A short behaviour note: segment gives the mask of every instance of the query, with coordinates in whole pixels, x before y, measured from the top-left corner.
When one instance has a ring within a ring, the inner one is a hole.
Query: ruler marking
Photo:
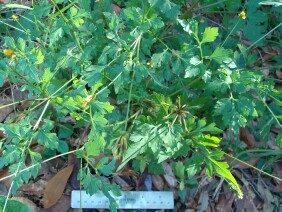
[[[114,198],[118,204],[120,209],[173,209],[174,205],[173,192],[159,191],[122,191],[121,193],[122,195]],[[84,191],[75,190],[77,191],[72,191],[71,202],[71,208],[80,208],[80,194],[83,200],[81,204],[82,208],[109,208],[109,200],[105,197],[103,193],[98,193],[91,196]]]

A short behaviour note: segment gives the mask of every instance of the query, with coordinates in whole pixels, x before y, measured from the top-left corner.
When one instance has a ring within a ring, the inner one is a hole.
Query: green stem
[[[265,102],[265,101],[261,99],[261,100],[265,106],[269,111],[279,126],[282,127],[281,123],[279,121],[276,117],[276,116],[271,109]]]
[[[220,4],[228,0],[221,0],[223,1],[219,1],[215,3],[210,4],[206,6],[192,10],[192,12],[194,12],[200,10],[205,9],[209,7],[216,6],[214,5]]]
[[[282,22],[280,23],[275,27],[272,29],[267,33],[256,41],[246,49],[242,52],[238,55],[240,55],[248,51],[249,50],[259,42],[274,31],[279,28],[282,24]]]
[[[73,27],[70,23],[70,22],[66,17],[62,11],[61,9],[60,11],[60,9],[54,0],[51,0],[52,3],[56,8],[60,14],[63,18],[66,24],[68,25],[72,32],[72,35],[79,49],[82,53],[84,52],[80,44],[79,40]]]
[[[180,89],[176,91],[169,95],[167,96],[169,97],[173,96],[178,93],[191,86],[197,82],[202,78],[200,77],[197,78],[184,87],[183,87]]]
[[[282,179],[273,175],[270,174],[251,165],[241,160],[226,153],[224,153],[224,154],[232,159],[244,164],[245,165],[246,165],[266,175],[279,181],[282,181]]]
[[[105,15],[104,14],[104,13],[100,0],[96,0],[96,1],[98,4],[102,17],[102,19],[104,24],[104,28],[108,28],[108,26]]]
[[[32,138],[30,138],[30,139],[24,147],[21,153],[21,156],[17,167],[15,173],[15,177],[19,174],[21,165],[26,158],[25,153],[26,155],[26,149],[30,149],[29,148],[32,141]],[[39,118],[33,128],[33,131],[36,131],[38,128],[39,124],[41,121],[43,117],[44,113],[45,113],[50,101],[48,99],[48,101],[45,106]],[[3,212],[5,212],[9,198],[11,194],[14,183],[14,181],[12,182],[7,195],[6,198],[5,203],[3,208]]]
[[[133,69],[133,73],[132,75],[130,88],[129,92],[127,108],[126,119],[125,126],[125,130],[126,132],[127,128],[129,118],[130,108],[132,93],[134,77],[135,77],[135,69]],[[140,34],[134,43],[133,49],[135,50],[137,47],[136,55],[137,53],[137,60],[139,63],[139,57],[140,45],[142,34]]]
[[[224,41],[223,42],[220,47],[224,47],[223,46],[226,42],[235,29],[239,23],[241,19],[239,18],[237,22],[229,33],[226,37]]]
[[[60,154],[45,160],[41,162],[30,166],[24,169],[20,170],[19,170],[18,174],[19,173],[26,171],[42,164],[52,160],[59,157],[73,153],[77,152],[77,151],[82,149],[76,149],[78,150],[73,150],[65,153]],[[13,174],[6,176],[0,179],[0,182],[4,180],[8,179],[16,175],[16,173],[13,173]]]

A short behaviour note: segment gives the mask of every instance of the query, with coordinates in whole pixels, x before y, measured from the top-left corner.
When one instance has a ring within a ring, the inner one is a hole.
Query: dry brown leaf
[[[276,70],[276,75],[278,79],[282,79],[282,71],[280,70]]]
[[[14,197],[11,199],[18,201],[22,203],[28,207],[30,212],[35,212],[39,211],[39,208],[30,200],[24,197]]]
[[[171,165],[166,162],[164,162],[163,161],[162,166],[166,174],[165,173],[164,177],[170,188],[171,187],[175,187],[176,185],[176,181],[175,176],[172,170]]]
[[[233,168],[242,169],[246,169],[251,168],[251,167],[243,163],[239,162],[233,166]],[[253,158],[247,161],[243,161],[246,163],[250,165],[255,166],[258,162],[260,159],[261,158]]]
[[[274,205],[273,203],[275,203],[275,200],[273,196],[270,191],[261,184],[260,179],[257,185],[257,189],[263,199],[264,204],[263,205],[263,211],[275,211],[275,205],[278,205],[278,203]]]
[[[281,179],[282,179],[282,161],[279,161],[275,163],[273,168],[273,172],[272,174],[277,177]],[[282,182],[278,180],[275,179],[275,182],[278,184],[282,184]]]
[[[51,207],[47,209],[41,209],[40,212],[65,212],[69,211],[71,203],[71,199],[70,196],[64,195],[62,195],[57,202],[57,204],[56,204]]]
[[[6,178],[5,180],[1,180],[4,178],[8,176],[9,174],[10,176],[9,170],[8,172],[8,168],[4,168],[0,170],[0,176],[1,182],[5,185],[7,189],[9,189],[11,184],[10,179],[11,178]]]
[[[234,200],[236,195],[234,193],[230,193],[230,195],[227,195],[231,197],[227,198],[227,196],[225,192],[224,192],[225,194],[220,195],[219,199],[215,207],[216,211],[222,212],[229,211],[232,206]],[[225,187],[227,187],[225,183],[224,186]],[[228,188],[230,191],[229,187]]]
[[[44,208],[49,208],[52,206],[59,200],[63,193],[68,180],[73,170],[74,165],[71,165],[67,167],[58,172],[48,183],[46,188],[44,192],[43,202]]]
[[[256,142],[254,137],[249,131],[247,128],[240,128],[240,140],[244,142],[248,147],[248,148],[252,149],[256,146]]]
[[[113,10],[116,14],[119,14],[121,10],[121,8],[117,5],[115,4],[111,4],[111,6]]]
[[[273,191],[271,192],[278,193],[282,192],[282,184],[280,184],[276,186],[271,190]]]
[[[201,191],[200,197],[198,203],[198,208],[197,206],[198,211],[207,211],[207,210],[209,203],[209,196],[208,191],[203,191],[202,193]]]
[[[113,177],[113,181],[118,185],[121,187],[129,187],[128,183],[120,177],[118,175],[114,175]]]
[[[12,106],[8,106],[0,109],[0,122],[3,122],[6,118],[14,109],[15,108],[11,105]],[[7,105],[12,103],[12,99],[8,97],[8,99],[7,97],[4,101],[1,97],[0,102],[0,106],[2,106]]]
[[[27,184],[25,184],[19,188],[19,192],[20,191],[27,193],[31,195],[38,196],[42,196],[47,185],[47,181],[46,181],[42,179],[37,180],[39,181],[33,182],[31,181]]]
[[[163,191],[164,189],[164,182],[162,177],[158,175],[152,175],[152,182],[156,189],[160,191]]]

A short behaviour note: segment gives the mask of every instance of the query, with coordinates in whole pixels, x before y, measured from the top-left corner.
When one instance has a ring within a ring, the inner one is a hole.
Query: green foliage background
[[[21,114],[25,118],[10,121],[0,124],[0,128],[7,136],[0,141],[1,154],[0,168],[7,166],[14,175],[12,192],[15,193],[18,187],[28,182],[31,177],[36,178],[41,160],[69,152],[71,148],[75,148],[76,156],[81,159],[81,169],[78,177],[82,185],[91,195],[101,189],[111,201],[110,209],[115,210],[117,206],[109,191],[119,195],[119,189],[103,180],[102,175],[109,176],[114,172],[116,159],[122,160],[117,170],[121,170],[128,162],[136,172],[148,171],[157,174],[163,173],[161,162],[172,158],[175,172],[180,181],[179,187],[180,191],[196,182],[195,175],[204,168],[209,176],[217,175],[225,179],[241,199],[243,195],[239,186],[229,170],[227,162],[222,160],[224,152],[221,143],[223,132],[228,132],[229,136],[237,139],[240,127],[248,126],[258,131],[257,137],[264,141],[268,140],[270,128],[274,124],[278,124],[281,130],[281,90],[275,90],[273,79],[266,78],[258,69],[252,68],[257,61],[257,56],[250,51],[253,46],[261,47],[272,42],[280,42],[274,34],[271,41],[264,37],[266,33],[281,21],[274,17],[279,11],[274,5],[269,12],[255,0],[251,0],[242,5],[241,1],[221,1],[203,0],[196,3],[176,0],[116,1],[122,9],[119,14],[113,13],[110,0],[99,1],[81,0],[74,1],[62,0],[44,0],[32,5],[33,10],[26,10],[17,21],[1,21],[1,33],[5,33],[3,46],[16,52],[16,56],[12,58],[4,55],[0,63],[0,87],[7,77],[12,84],[20,84],[22,92],[27,90],[31,106]],[[70,147],[70,140],[76,138],[80,128],[89,129],[87,140]],[[208,15],[217,11],[225,11],[225,13],[217,12],[223,21],[219,26]],[[232,139],[223,141],[236,146],[234,154],[240,151],[241,141]],[[44,151],[39,154],[31,144],[31,140],[35,140],[44,147]],[[250,46],[245,45],[239,40],[244,36],[250,41]],[[25,161],[27,157],[31,158],[31,168],[27,169]],[[75,124],[65,123],[66,117],[70,117],[75,120]],[[241,10],[247,12],[246,20],[240,17]],[[93,158],[103,153],[104,157],[98,161]],[[278,57],[274,57],[273,62],[282,65]],[[276,140],[281,145],[282,130]],[[12,16],[12,12],[6,12],[6,17]],[[258,122],[258,126],[253,126],[253,120]],[[273,103],[267,104],[271,98]]]

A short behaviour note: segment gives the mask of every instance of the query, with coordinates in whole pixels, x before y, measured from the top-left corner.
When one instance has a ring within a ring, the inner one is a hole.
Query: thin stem
[[[199,39],[197,34],[195,33],[193,33],[194,37],[197,42],[199,46],[201,61],[203,64],[203,55],[202,48],[202,44]]]
[[[223,1],[219,1],[215,3],[210,4],[206,6],[192,10],[192,12],[194,12],[200,10],[205,9],[209,7],[216,6],[214,5],[220,4],[228,0],[221,0]]]
[[[226,37],[224,41],[223,42],[220,47],[224,47],[223,46],[226,42],[235,29],[239,23],[241,19],[239,18],[237,22],[229,33]]]
[[[281,123],[279,121],[276,116],[271,109],[265,102],[265,100],[264,102],[261,98],[261,100],[265,106],[269,111],[279,126],[282,127]]]
[[[75,149],[77,150],[73,150],[65,153],[60,154],[45,160],[41,162],[30,166],[24,169],[20,170],[19,170],[18,174],[19,173],[26,171],[42,164],[52,160],[59,157],[73,153],[77,152],[78,150],[82,150],[80,149]],[[11,177],[15,176],[16,174],[17,173],[12,173],[14,174],[11,174],[7,176],[0,179],[0,182]]]
[[[282,21],[281,23],[277,25],[277,26],[272,29],[267,33],[256,41],[246,49],[242,52],[238,55],[240,55],[248,51],[249,50],[259,42],[274,31],[279,28],[282,24]]]
[[[102,17],[102,18],[104,25],[105,28],[108,28],[108,26],[105,15],[104,14],[104,13],[100,0],[96,0],[96,1],[98,4]]]
[[[28,149],[31,143],[32,139],[31,137],[26,146],[24,146],[23,151],[22,149],[20,160],[18,164],[17,168],[15,172],[15,177],[17,176],[20,170],[20,167],[23,161],[24,161],[26,157],[24,157],[26,149]],[[38,129],[39,123],[40,123],[45,112],[50,102],[50,100],[48,100],[39,118],[33,128],[33,131],[36,131]],[[5,212],[9,198],[11,194],[12,189],[14,184],[14,181],[12,182],[7,195],[6,198],[5,203],[3,208],[3,212]]]
[[[245,165],[246,165],[266,175],[279,181],[282,181],[282,179],[273,175],[270,174],[251,165],[235,157],[233,157],[233,156],[226,153],[224,153],[224,154],[232,159],[244,164]]]
[[[173,96],[187,88],[199,81],[201,78],[202,77],[199,77],[197,78],[191,82],[187,85],[183,87],[169,95],[167,96],[169,97]]]
[[[130,108],[132,93],[133,86],[133,82],[135,75],[135,69],[133,69],[133,73],[132,75],[130,88],[129,92],[127,108],[126,119],[125,126],[125,130],[126,132],[127,128],[129,118]],[[142,36],[142,34],[140,34],[134,43],[133,51],[134,50],[137,48],[137,61],[139,61],[139,58],[140,44]]]

